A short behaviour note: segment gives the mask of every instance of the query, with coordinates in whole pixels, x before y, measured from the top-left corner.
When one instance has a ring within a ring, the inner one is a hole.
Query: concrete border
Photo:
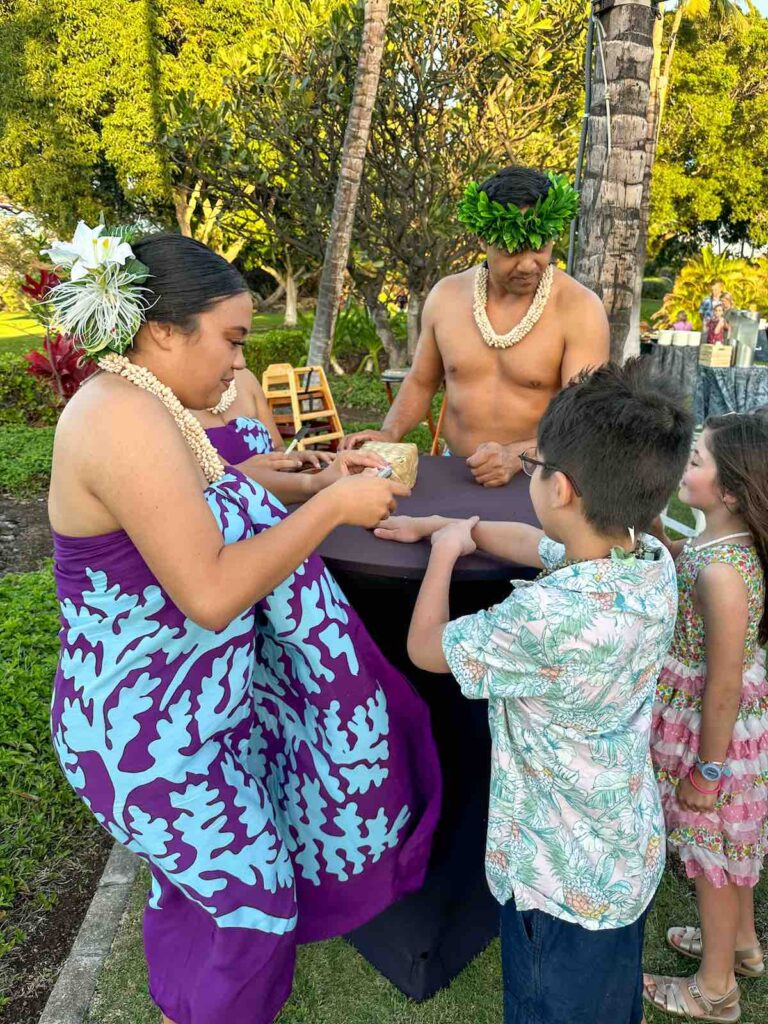
[[[103,963],[110,951],[136,876],[139,864],[138,857],[119,844],[115,842],[84,920],[39,1020],[39,1024],[83,1024]]]

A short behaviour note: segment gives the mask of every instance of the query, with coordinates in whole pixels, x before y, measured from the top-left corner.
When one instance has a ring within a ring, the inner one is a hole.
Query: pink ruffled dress
[[[755,886],[768,845],[768,688],[765,652],[758,644],[758,630],[765,599],[765,580],[756,548],[735,544],[722,544],[696,551],[687,543],[677,562],[679,607],[673,642],[660,676],[654,707],[651,749],[665,815],[669,846],[677,849],[689,877],[703,876],[716,887],[728,884]],[[711,812],[695,813],[683,810],[675,799],[678,781],[689,774],[698,754],[702,701],[706,680],[704,621],[693,605],[694,586],[700,569],[714,562],[734,565],[747,585],[750,622],[746,638],[743,683],[739,710],[726,760],[732,774],[725,777],[715,808]]]

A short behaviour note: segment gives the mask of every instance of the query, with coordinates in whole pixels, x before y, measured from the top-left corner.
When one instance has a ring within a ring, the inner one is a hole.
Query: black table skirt
[[[336,571],[335,576],[386,657],[408,677],[429,707],[443,775],[443,810],[436,834],[425,884],[419,892],[405,898],[347,938],[372,965],[406,995],[420,1002],[450,983],[470,961],[480,953],[498,933],[499,906],[490,893],[485,877],[484,862],[490,775],[490,743],[487,702],[464,699],[453,677],[420,672],[410,663],[406,651],[407,631],[419,584],[386,578],[377,581]],[[509,583],[454,583],[451,594],[451,617],[473,612],[497,602],[509,593]]]

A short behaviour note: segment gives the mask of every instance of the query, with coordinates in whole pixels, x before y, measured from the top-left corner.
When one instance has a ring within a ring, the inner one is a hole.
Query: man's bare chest
[[[470,311],[439,320],[435,328],[435,336],[442,360],[447,381],[469,386],[477,384],[504,384],[515,387],[549,391],[559,388],[564,347],[563,328],[554,312],[545,312],[537,324],[520,342],[508,348],[493,348],[484,342]]]

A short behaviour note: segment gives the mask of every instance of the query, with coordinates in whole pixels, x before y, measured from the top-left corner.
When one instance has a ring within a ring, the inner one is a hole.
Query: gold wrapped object
[[[415,485],[418,471],[418,449],[416,444],[410,443],[394,443],[369,441],[362,444],[362,450],[370,451],[379,455],[391,465],[393,470],[393,478],[410,488]]]

